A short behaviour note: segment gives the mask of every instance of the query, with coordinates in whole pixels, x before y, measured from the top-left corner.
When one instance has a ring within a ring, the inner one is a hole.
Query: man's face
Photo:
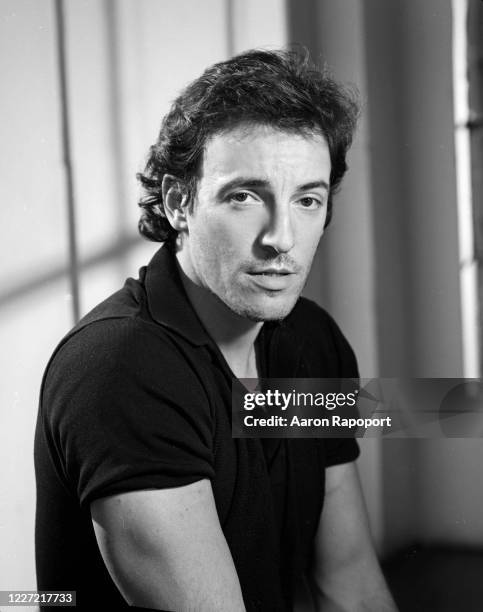
[[[331,166],[329,151],[324,137],[320,134],[302,135],[281,131],[267,126],[247,125],[215,135],[206,144],[201,172],[192,213],[188,214],[182,252],[185,271],[196,284],[207,289],[238,315],[257,321],[282,319],[291,311],[303,288],[325,223]]]

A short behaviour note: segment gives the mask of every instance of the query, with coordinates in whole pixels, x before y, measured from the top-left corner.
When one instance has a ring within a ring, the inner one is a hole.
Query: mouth
[[[267,269],[254,271],[250,271],[249,274],[256,276],[275,276],[273,277],[282,276],[287,276],[295,273],[291,270],[283,268],[282,269],[272,268]]]
[[[291,279],[295,273],[293,271],[286,268],[265,268],[267,269],[256,270],[248,272],[248,276],[251,278],[253,283],[260,289],[270,292],[277,292],[285,290],[291,285]]]

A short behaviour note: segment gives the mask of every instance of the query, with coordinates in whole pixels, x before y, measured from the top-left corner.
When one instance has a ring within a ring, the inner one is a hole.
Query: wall
[[[408,229],[406,254],[409,258],[411,272],[407,291],[411,294],[410,319],[411,341],[411,376],[444,377],[463,376],[459,290],[459,257],[457,237],[457,218],[451,61],[451,7],[449,2],[430,1],[422,3],[412,0],[401,4],[401,29],[404,41],[401,51],[403,59],[402,74],[405,86],[403,128],[408,144],[404,149],[403,167],[407,177]],[[478,486],[479,470],[483,460],[483,449],[478,440],[443,440],[422,440],[418,447],[418,468],[419,480],[416,498],[419,502],[417,537],[424,542],[443,542],[464,544],[477,547],[483,545],[483,490]]]
[[[385,104],[369,104],[374,133],[373,166],[376,230],[378,237],[390,230],[392,249],[382,248],[378,255],[378,276],[382,279],[391,276],[399,281],[399,292],[387,297],[388,282],[378,282],[379,348],[387,357],[381,360],[381,375],[391,375],[396,368],[397,345],[401,346],[401,369],[407,376],[428,377],[463,377],[463,361],[459,282],[459,255],[454,144],[451,7],[450,2],[430,1],[380,2],[371,0],[367,5],[368,43],[368,64],[375,66],[378,58],[384,57],[382,67],[370,73],[375,97],[382,87]],[[446,543],[479,546],[483,545],[483,492],[474,486],[483,454],[478,440],[441,440],[386,441],[382,453],[382,487],[387,501],[385,515],[386,546],[392,548],[403,545],[409,538],[424,543]],[[386,20],[387,26],[377,30],[386,32],[387,41],[384,54],[374,24],[375,17]],[[392,324],[402,330],[399,339],[389,331]],[[403,229],[398,241],[395,226]],[[394,301],[400,301],[402,308],[394,308]],[[380,114],[383,107],[391,115]]]
[[[65,189],[62,159],[54,16],[51,3],[25,2],[3,2],[0,24],[0,69],[2,76],[2,95],[3,117],[0,145],[2,154],[2,176],[0,182],[2,213],[0,252],[1,267],[0,275],[0,366],[2,381],[0,388],[0,540],[0,589],[34,588],[33,529],[34,488],[32,446],[41,364],[45,363],[55,342],[72,323],[65,199]]]

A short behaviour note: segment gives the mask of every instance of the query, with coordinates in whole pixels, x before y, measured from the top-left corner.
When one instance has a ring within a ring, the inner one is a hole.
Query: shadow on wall
[[[45,290],[49,285],[53,284],[66,277],[70,274],[71,268],[64,265],[49,265],[41,264],[39,266],[40,272],[24,279],[19,283],[8,290],[0,294],[0,308],[15,302],[17,300],[34,293],[40,289]],[[143,239],[138,235],[134,235],[122,237],[118,239],[109,246],[85,258],[79,265],[78,273],[86,270],[93,269],[105,263],[118,260],[133,247],[141,243]]]

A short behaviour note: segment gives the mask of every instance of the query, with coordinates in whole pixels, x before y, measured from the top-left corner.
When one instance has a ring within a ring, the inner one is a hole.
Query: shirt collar
[[[155,254],[148,265],[146,270],[145,285],[149,311],[154,320],[160,324],[173,330],[194,345],[199,346],[213,343],[195,312],[183,288],[179,274],[174,254],[168,246],[162,246]]]

